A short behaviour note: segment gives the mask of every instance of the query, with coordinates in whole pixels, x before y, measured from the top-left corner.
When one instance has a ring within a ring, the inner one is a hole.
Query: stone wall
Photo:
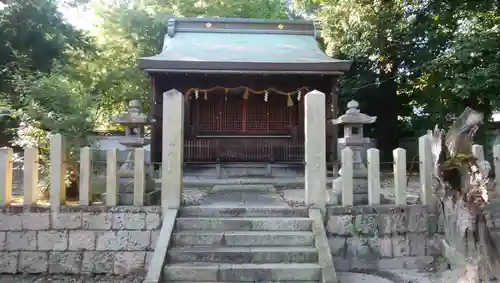
[[[426,208],[420,205],[412,205],[395,207],[394,205],[381,206],[337,207],[331,207],[327,208],[326,226],[329,242],[334,259],[336,269],[343,271],[357,269],[400,269],[404,268],[413,269],[420,268],[431,262],[434,251],[430,247],[432,236],[437,230],[437,225],[430,221]]]
[[[11,206],[0,210],[0,273],[69,273],[74,274],[81,273],[112,274],[143,273],[152,255],[161,224],[161,207],[114,207],[92,206],[88,207],[64,206],[59,213],[50,212],[49,207],[31,207]]]

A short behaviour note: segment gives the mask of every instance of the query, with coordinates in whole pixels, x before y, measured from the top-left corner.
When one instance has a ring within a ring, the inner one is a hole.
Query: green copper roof
[[[215,72],[219,73],[230,72],[239,72],[246,73],[257,72],[333,74],[346,72],[350,67],[351,61],[332,59],[323,53],[317,45],[314,23],[305,21],[239,19],[173,18],[168,21],[163,50],[156,56],[142,58],[138,60],[139,67],[149,72]]]

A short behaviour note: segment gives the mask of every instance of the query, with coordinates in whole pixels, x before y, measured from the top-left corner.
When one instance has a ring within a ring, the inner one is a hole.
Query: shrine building
[[[184,126],[185,135],[184,150],[184,167],[193,167],[220,164],[250,163],[263,164],[278,164],[292,166],[303,166],[304,154],[304,98],[308,92],[316,89],[326,94],[326,120],[336,117],[338,94],[338,78],[350,69],[351,62],[332,58],[323,53],[318,44],[318,32],[311,21],[222,18],[172,18],[167,21],[166,33],[161,54],[138,59],[138,65],[152,78],[151,115],[153,122],[151,132],[151,162],[162,162],[162,93],[175,88],[185,95]],[[337,132],[328,121],[326,132],[328,149],[327,162],[332,163],[337,159]]]

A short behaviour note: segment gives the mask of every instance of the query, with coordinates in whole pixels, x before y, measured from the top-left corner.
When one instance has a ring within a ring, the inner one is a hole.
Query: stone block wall
[[[0,210],[0,273],[57,273],[76,274],[80,273],[115,274],[142,273],[152,256],[156,240],[159,234],[161,223],[161,207],[115,207],[93,206],[86,207],[72,206],[62,207],[60,213],[51,212],[49,207],[33,207],[11,206]]]
[[[392,205],[381,206],[335,207],[327,207],[326,228],[330,246],[334,259],[336,269],[343,271],[359,269],[415,269],[420,268],[431,262],[435,252],[432,248],[433,234],[437,232],[437,223],[430,219],[426,207],[419,205],[396,206]]]

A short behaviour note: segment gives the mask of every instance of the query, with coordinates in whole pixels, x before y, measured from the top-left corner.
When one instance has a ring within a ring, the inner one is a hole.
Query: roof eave
[[[330,62],[293,63],[293,62],[286,63],[266,62],[234,62],[180,61],[170,61],[153,59],[150,57],[148,58],[142,58],[138,59],[138,64],[139,68],[147,72],[162,72],[207,73],[259,73],[274,73],[278,72],[285,73],[299,73],[301,72],[315,74],[341,74],[349,71],[353,61],[343,60],[338,60]]]

